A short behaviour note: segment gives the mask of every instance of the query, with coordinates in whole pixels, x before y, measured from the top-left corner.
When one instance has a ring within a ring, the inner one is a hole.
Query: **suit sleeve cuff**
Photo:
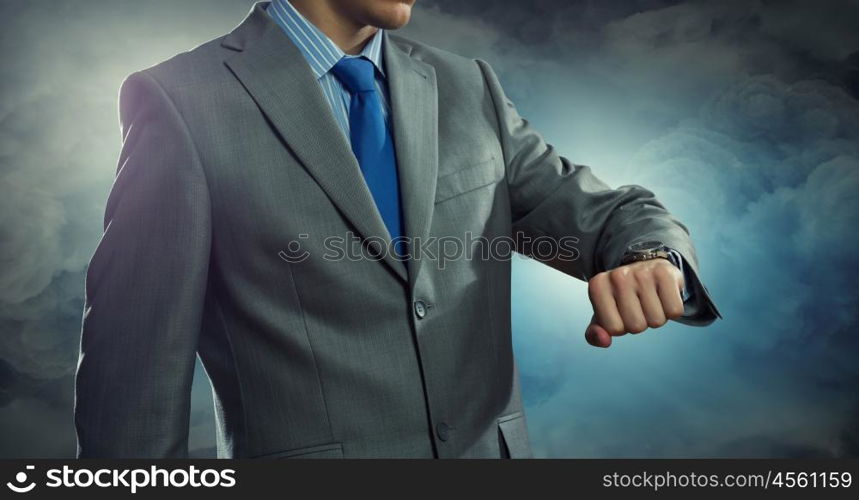
[[[685,324],[702,326],[711,323],[722,316],[711,299],[708,292],[692,268],[686,262],[684,257],[675,250],[669,249],[669,260],[680,269],[684,277],[684,286],[680,293],[684,304],[684,315],[676,320]]]

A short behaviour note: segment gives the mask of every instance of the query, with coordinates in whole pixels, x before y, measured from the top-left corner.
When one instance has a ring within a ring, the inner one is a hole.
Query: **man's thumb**
[[[603,327],[596,323],[596,319],[593,317],[586,330],[585,335],[587,342],[593,346],[606,348],[610,346],[612,341],[611,336]]]

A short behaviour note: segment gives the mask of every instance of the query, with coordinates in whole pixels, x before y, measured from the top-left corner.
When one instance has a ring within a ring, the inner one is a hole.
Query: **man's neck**
[[[360,54],[366,44],[378,30],[376,27],[357,23],[336,10],[327,0],[289,0],[293,7],[327,36],[344,52],[351,55]]]

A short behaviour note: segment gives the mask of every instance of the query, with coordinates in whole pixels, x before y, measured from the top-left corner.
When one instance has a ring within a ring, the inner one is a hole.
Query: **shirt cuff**
[[[684,285],[681,291],[681,297],[684,303],[688,302],[692,299],[694,294],[690,289],[689,285],[692,279],[690,276],[688,271],[684,268],[682,256],[676,250],[668,249],[669,256],[668,260],[678,268],[682,273],[684,277]]]

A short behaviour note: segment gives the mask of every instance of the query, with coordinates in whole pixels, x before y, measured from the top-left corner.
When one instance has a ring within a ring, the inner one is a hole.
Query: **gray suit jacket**
[[[222,457],[527,457],[530,451],[511,344],[510,259],[458,259],[441,266],[427,259],[403,263],[387,253],[379,258],[332,259],[327,237],[389,238],[347,141],[299,51],[258,5],[233,32],[126,78],[119,97],[123,144],[118,171],[106,208],[105,232],[88,268],[81,352],[76,381],[75,419],[81,457],[181,457],[187,454],[191,382],[197,353],[205,366],[215,395],[218,454]],[[636,185],[611,190],[587,168],[559,156],[517,113],[488,64],[389,35],[383,44],[407,236],[412,237],[505,238],[517,232],[532,236],[577,236],[578,260],[551,262],[562,271],[583,279],[618,265],[625,248],[635,240],[659,239],[680,252],[696,273],[695,255],[685,228],[667,213],[650,192]],[[717,314],[697,279],[698,312],[682,321],[704,325]],[[281,258],[298,241],[305,260]]]

